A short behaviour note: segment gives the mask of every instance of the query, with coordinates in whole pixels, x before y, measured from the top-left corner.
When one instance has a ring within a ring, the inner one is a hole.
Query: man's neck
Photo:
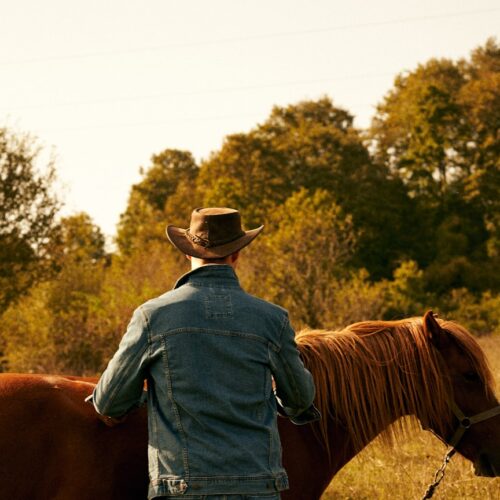
[[[234,263],[228,260],[226,260],[218,262],[209,262],[205,263],[200,259],[196,259],[192,258],[191,261],[191,270],[194,270],[205,266],[224,265],[228,265],[234,268],[235,270],[236,266],[234,261]]]
[[[209,261],[202,259],[194,257],[188,257],[191,263],[191,270],[194,270],[203,266],[212,265],[228,265],[236,269],[237,261],[238,261],[237,256],[231,255],[222,259],[218,259],[215,261]]]

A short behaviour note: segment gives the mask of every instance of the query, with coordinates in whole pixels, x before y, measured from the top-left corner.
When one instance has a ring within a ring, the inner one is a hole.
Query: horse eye
[[[480,381],[480,377],[479,376],[476,372],[472,371],[470,372],[465,372],[467,373],[463,374],[463,378],[468,382],[478,382]]]

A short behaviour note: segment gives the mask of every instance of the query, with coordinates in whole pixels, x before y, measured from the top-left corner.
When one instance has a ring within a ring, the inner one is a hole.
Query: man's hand
[[[95,413],[98,419],[103,422],[106,426],[111,427],[113,427],[124,422],[126,420],[127,416],[127,415],[118,418],[102,415],[95,411]],[[92,394],[85,398],[85,402],[90,404],[95,408],[93,405],[93,396]]]
[[[126,419],[127,415],[123,416],[124,417],[117,418],[101,415],[100,414],[96,412],[98,419],[102,421],[105,425],[109,427],[113,427],[124,422]]]

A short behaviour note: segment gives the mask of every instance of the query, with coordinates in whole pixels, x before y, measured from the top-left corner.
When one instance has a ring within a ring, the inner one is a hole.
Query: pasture
[[[417,500],[422,497],[436,470],[441,464],[447,447],[428,432],[420,431],[405,443],[391,449],[386,448],[377,439],[360,453],[338,473],[323,496],[321,500]],[[445,477],[434,494],[434,499],[459,500],[497,500],[500,496],[500,478],[482,478],[475,476],[470,463],[456,453],[448,466]],[[500,387],[500,335],[479,338],[479,343],[488,356],[497,384],[497,397]]]

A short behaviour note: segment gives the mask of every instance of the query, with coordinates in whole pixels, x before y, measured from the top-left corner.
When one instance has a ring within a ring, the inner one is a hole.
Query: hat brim
[[[178,249],[185,254],[194,257],[203,259],[222,258],[226,257],[240,250],[251,243],[260,233],[264,227],[263,225],[255,229],[246,231],[244,235],[233,241],[219,246],[209,247],[209,248],[194,244],[186,235],[187,229],[184,229],[170,225],[166,229],[167,236],[171,243]]]

